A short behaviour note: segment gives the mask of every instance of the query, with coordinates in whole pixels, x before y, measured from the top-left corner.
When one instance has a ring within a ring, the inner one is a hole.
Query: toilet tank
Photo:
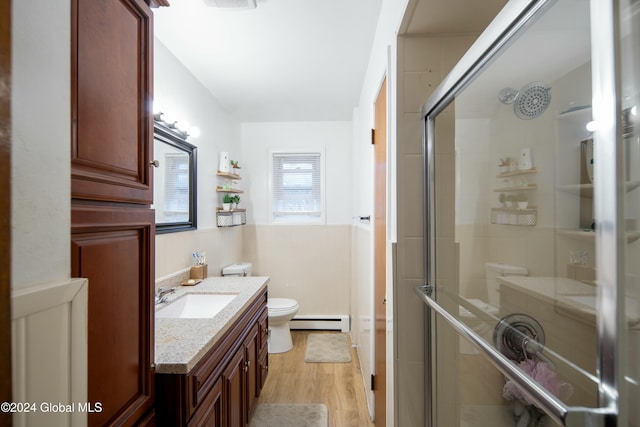
[[[500,305],[499,289],[500,285],[497,277],[506,276],[524,276],[528,275],[528,269],[524,267],[494,262],[485,262],[486,285],[487,283],[488,300],[489,304],[495,307],[499,307]]]
[[[224,267],[222,270],[222,276],[251,276],[252,270],[252,263],[237,263]]]

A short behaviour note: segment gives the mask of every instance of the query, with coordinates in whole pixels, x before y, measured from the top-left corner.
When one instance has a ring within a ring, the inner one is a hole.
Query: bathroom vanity
[[[246,425],[254,409],[268,371],[267,277],[211,277],[196,286],[180,287],[169,298],[167,303],[157,306],[155,351],[156,371],[155,380],[156,402],[156,421],[158,426],[242,426]],[[161,317],[161,313],[175,304],[181,304],[187,297],[197,301],[198,297],[205,295],[234,296],[230,302],[226,301],[213,317],[194,317],[205,316],[198,312],[200,308],[186,307],[181,315],[178,309],[167,317]]]

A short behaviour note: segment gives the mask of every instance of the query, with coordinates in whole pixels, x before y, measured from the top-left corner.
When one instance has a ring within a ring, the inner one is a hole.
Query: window
[[[322,172],[322,163],[323,159],[320,152],[273,152],[271,160],[271,177],[272,181],[271,192],[271,222],[322,222],[324,218],[324,202]]]

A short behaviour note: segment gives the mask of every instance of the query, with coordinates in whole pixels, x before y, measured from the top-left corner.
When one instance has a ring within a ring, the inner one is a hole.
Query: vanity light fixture
[[[154,122],[159,123],[170,129],[176,133],[184,139],[187,139],[188,137],[197,138],[200,134],[200,129],[194,126],[191,126],[188,121],[184,120],[177,120],[173,118],[170,114],[159,111],[154,113]]]

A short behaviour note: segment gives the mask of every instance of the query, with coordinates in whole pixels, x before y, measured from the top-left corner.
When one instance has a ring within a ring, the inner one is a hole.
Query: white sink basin
[[[212,318],[227,306],[239,294],[185,294],[185,295],[166,306],[156,311],[156,317],[161,318]]]

